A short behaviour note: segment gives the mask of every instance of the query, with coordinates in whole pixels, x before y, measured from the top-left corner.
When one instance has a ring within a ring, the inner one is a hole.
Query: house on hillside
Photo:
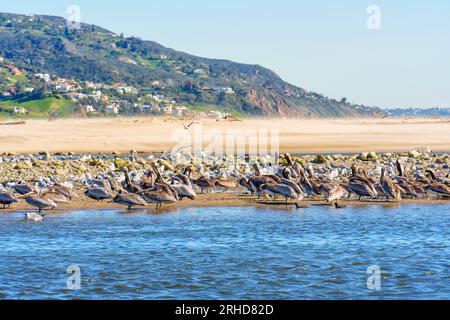
[[[203,69],[200,68],[198,69],[193,70],[193,73],[199,75],[205,75],[206,73],[207,72]]]
[[[119,94],[138,94],[139,92],[135,87],[131,86],[119,86],[121,87],[117,87],[116,90]]]
[[[175,108],[175,115],[179,116],[177,117],[182,117],[188,115],[189,113],[189,112],[188,108],[183,106],[180,106]]]
[[[120,105],[118,103],[114,103],[114,104],[109,105],[105,107],[105,110],[108,112],[118,115],[120,110]]]
[[[73,93],[68,93],[66,96],[67,98],[75,100],[84,100],[88,98],[89,96],[86,94],[78,92],[71,92]]]
[[[170,104],[169,106],[167,106],[163,108],[163,112],[166,114],[172,114],[173,112],[173,108]]]
[[[84,105],[82,106],[85,112],[88,113],[95,113],[96,111],[96,109],[91,105]]]
[[[27,110],[23,107],[18,106],[14,106],[13,108],[13,112],[16,114],[27,114]]]
[[[49,74],[46,74],[38,73],[34,75],[35,77],[43,80],[47,82],[49,82],[51,78]]]

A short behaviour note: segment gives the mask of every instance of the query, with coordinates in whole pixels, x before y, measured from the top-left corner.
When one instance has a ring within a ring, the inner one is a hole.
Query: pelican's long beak
[[[35,194],[35,192],[33,191],[27,194],[22,195],[15,197],[18,199],[23,199]]]

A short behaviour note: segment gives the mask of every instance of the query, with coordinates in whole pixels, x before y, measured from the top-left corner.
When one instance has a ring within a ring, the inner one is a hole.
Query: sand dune
[[[225,135],[228,129],[236,136],[267,130],[279,131],[280,152],[318,153],[325,152],[361,152],[366,151],[389,152],[400,152],[427,146],[436,151],[450,151],[450,119],[372,119],[318,120],[247,120],[240,122],[218,122],[214,120],[201,120],[187,129],[183,128],[190,121],[176,120],[167,120],[159,118],[121,118],[119,119],[97,119],[81,120],[77,119],[48,121],[28,121],[22,125],[0,125],[0,152],[10,152],[27,153],[43,151],[56,152],[127,152],[132,149],[147,152],[157,152],[168,151],[181,142],[176,140],[181,135],[189,137],[195,132],[206,133],[212,130],[216,133]],[[204,143],[211,142],[211,136],[204,137]]]

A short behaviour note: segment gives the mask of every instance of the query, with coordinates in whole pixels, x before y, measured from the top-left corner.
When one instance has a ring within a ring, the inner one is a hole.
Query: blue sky
[[[409,0],[383,1],[345,0],[337,1],[327,0],[304,1],[294,0],[151,0],[147,1],[81,0],[62,1],[46,0],[33,1],[25,0],[0,0],[0,12],[44,14],[67,16],[66,10],[69,5],[79,5],[83,21],[105,27],[117,33],[137,36],[147,40],[153,40],[171,48],[206,57],[223,58],[245,63],[260,64],[273,70],[288,82],[339,99],[344,96],[353,102],[386,107],[424,107],[433,106],[450,107],[450,0]],[[366,23],[369,16],[365,10],[372,4],[381,8],[381,30],[369,30]]]

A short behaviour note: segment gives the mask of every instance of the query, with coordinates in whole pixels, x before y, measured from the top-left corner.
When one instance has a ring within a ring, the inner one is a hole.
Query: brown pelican
[[[310,166],[308,166],[307,171],[309,175],[309,181],[312,186],[314,190],[317,194],[320,194],[320,190],[319,190],[322,183],[327,183],[332,182],[328,180],[326,181],[320,181],[316,176],[313,168],[310,164]]]
[[[315,195],[319,195],[320,193],[318,192],[310,181],[305,172],[303,168],[300,165],[296,167],[299,173],[300,178],[299,185],[302,190],[303,190],[304,194],[306,194],[310,197]]]
[[[208,193],[209,190],[215,189],[215,184],[209,179],[203,176],[202,175],[199,179],[195,179],[193,180],[193,184],[200,188],[201,192],[202,195],[205,189]]]
[[[272,183],[268,183],[261,186],[260,189],[262,192],[274,198],[278,195],[282,196],[286,199],[286,203],[287,205],[289,199],[296,200],[303,200],[303,195],[296,192],[295,190],[288,186],[283,184]]]
[[[106,189],[100,188],[88,188],[90,189],[86,189],[84,194],[88,197],[94,200],[99,201],[113,198],[110,191]]]
[[[238,180],[238,184],[242,187],[248,190],[252,195],[256,193],[257,191],[256,187],[252,184],[251,185],[250,180],[244,177],[243,177]]]
[[[124,205],[128,207],[128,210],[130,210],[135,206],[146,206],[147,202],[139,195],[138,194],[126,193],[121,190],[113,199],[114,202],[120,204]]]
[[[397,182],[399,187],[403,190],[403,194],[412,198],[418,198],[420,193],[421,194],[425,194],[426,192],[422,187],[417,181],[414,181],[414,179],[406,174],[403,164],[400,159],[397,159],[396,164],[398,175],[399,176],[395,177],[395,181]]]
[[[156,204],[156,211],[164,204],[174,203],[178,202],[178,196],[175,190],[170,187],[166,184],[156,184],[157,189],[153,191],[144,191],[139,193],[146,202]]]
[[[359,200],[363,197],[368,197],[377,198],[378,194],[374,186],[370,181],[358,174],[358,169],[353,164],[352,169],[352,175],[349,181],[349,189],[354,193],[359,196]]]
[[[426,184],[425,189],[429,190],[438,194],[439,195],[450,196],[450,187],[445,184],[442,179],[438,179],[435,174],[433,170],[427,170],[426,173],[427,173],[431,176],[430,178],[431,182],[427,185]]]
[[[71,200],[73,198],[78,198],[78,195],[70,188],[66,186],[60,184],[56,184],[50,188],[50,191],[52,191],[60,194]]]
[[[423,189],[421,187],[417,186],[410,182],[407,178],[403,177],[397,177],[396,179],[399,187],[400,187],[403,192],[404,195],[409,196],[412,198],[414,198],[418,199],[419,195],[418,196],[418,190],[423,190],[423,192],[419,192],[420,193],[425,193]]]
[[[348,196],[348,192],[343,186],[339,185],[335,185],[328,193],[326,197],[327,197],[327,202],[331,202],[336,201],[336,205],[337,203],[337,201],[343,198]]]
[[[402,191],[398,185],[396,185],[386,173],[386,169],[382,168],[380,183],[382,189],[387,198],[387,199],[400,200],[401,200],[401,195]]]
[[[180,198],[181,201],[184,198],[188,198],[192,200],[194,200],[197,196],[197,195],[191,184],[190,179],[184,174],[177,174],[173,179],[178,182],[177,183],[170,186],[176,191],[176,192]]]
[[[157,178],[153,190],[145,190],[138,193],[147,203],[151,203],[156,204],[156,210],[162,207],[162,204],[174,203],[179,201],[179,197],[177,191],[166,183],[160,171],[155,164],[152,164],[152,168],[156,174]]]
[[[64,195],[60,193],[56,192],[49,191],[45,191],[40,194],[50,199],[56,203],[60,203],[65,204],[70,203],[69,199]]]
[[[284,171],[283,169],[283,178],[280,179],[279,183],[282,184],[286,185],[293,189],[294,191],[300,195],[304,196],[304,192],[303,191],[297,183],[292,180],[294,180],[291,175],[293,173],[287,167]]]
[[[126,166],[124,169],[125,179],[122,184],[123,189],[130,193],[134,193],[138,192],[143,191],[142,187],[137,183],[132,181],[129,174],[129,170]]]
[[[18,200],[15,195],[9,192],[4,191],[0,191],[0,204],[4,205],[3,206],[3,209],[8,208],[10,208],[11,204],[14,203],[18,202]]]
[[[28,204],[38,209],[40,214],[44,209],[52,209],[52,210],[57,207],[57,205],[53,200],[48,197],[44,195],[40,195],[36,192],[32,192],[30,193],[22,196]]]
[[[31,185],[24,183],[26,182],[20,181],[19,184],[14,185],[13,187],[15,191],[21,195],[25,195],[30,193],[34,191],[34,189]]]
[[[256,163],[253,165],[255,172],[255,176],[249,178],[248,181],[250,188],[251,189],[255,190],[255,193],[257,193],[259,198],[260,196],[261,186],[265,184],[274,184],[279,183],[281,179],[278,176],[274,175],[262,175],[258,165]]]
[[[226,192],[230,189],[234,189],[238,188],[237,182],[230,180],[220,179],[222,180],[218,180],[214,181],[215,187],[221,189],[223,189],[224,192]]]
[[[450,196],[450,187],[442,183],[435,182],[430,184],[425,187],[426,189],[436,193],[440,195],[449,196]]]
[[[95,188],[106,189],[111,190],[111,186],[108,180],[102,179],[96,178],[98,179],[90,180],[89,183],[90,187]]]
[[[281,177],[282,175],[285,179],[287,176],[288,175],[296,179],[299,177],[299,172],[297,172],[296,166],[301,164],[297,162],[294,163],[290,154],[286,152],[285,157],[287,164],[287,166],[282,169],[281,172]],[[291,168],[294,170],[293,171],[289,169]]]
[[[430,178],[433,182],[442,183],[446,185],[448,185],[450,182],[450,181],[446,180],[447,179],[438,178],[435,173],[434,170],[429,169],[425,171],[426,175],[429,175]]]
[[[114,179],[110,176],[107,176],[103,179],[109,184],[109,189],[112,191],[120,191],[122,189],[119,183]]]
[[[152,189],[154,186],[155,181],[154,178],[154,174],[152,170],[150,170],[152,169],[148,170],[147,174],[144,179],[140,182],[140,185],[143,190]]]

